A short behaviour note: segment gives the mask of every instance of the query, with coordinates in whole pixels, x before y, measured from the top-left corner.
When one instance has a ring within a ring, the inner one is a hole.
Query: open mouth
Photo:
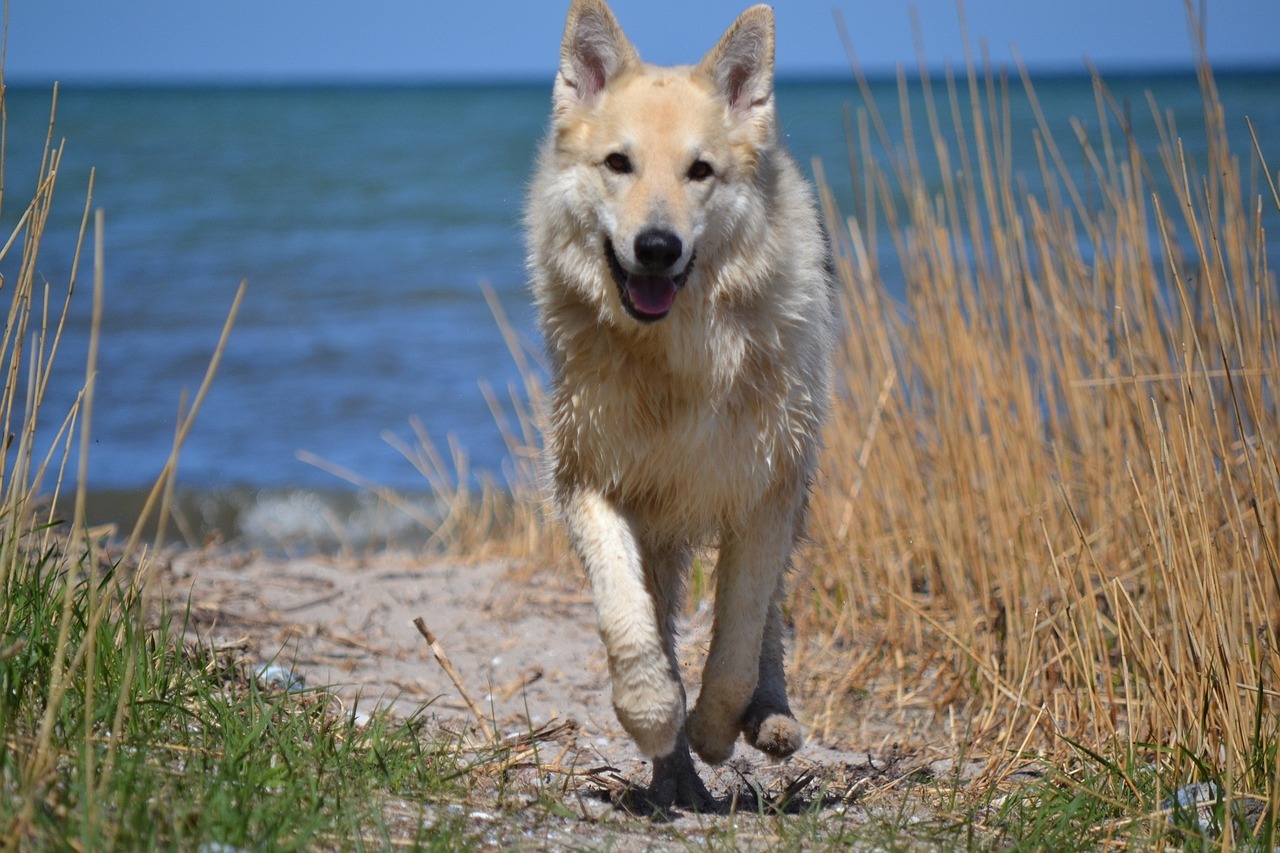
[[[615,252],[612,240],[605,238],[605,252],[613,277],[619,289],[623,307],[633,318],[641,322],[654,322],[662,319],[670,312],[678,292],[686,282],[693,265],[693,257],[681,273],[675,276],[645,273],[631,273],[625,270]]]

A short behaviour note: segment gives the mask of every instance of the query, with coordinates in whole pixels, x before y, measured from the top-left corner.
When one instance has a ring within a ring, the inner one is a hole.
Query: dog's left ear
[[[773,111],[773,88],[775,32],[773,10],[762,3],[744,11],[722,37],[718,43],[702,60],[698,68],[713,79],[719,93],[739,120],[770,117]]]

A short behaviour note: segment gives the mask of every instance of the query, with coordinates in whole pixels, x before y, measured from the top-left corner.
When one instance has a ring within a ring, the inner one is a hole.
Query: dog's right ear
[[[560,64],[553,92],[554,112],[558,117],[576,105],[590,105],[617,74],[640,61],[638,53],[626,37],[610,9],[603,0],[574,0],[569,10],[562,42]]]

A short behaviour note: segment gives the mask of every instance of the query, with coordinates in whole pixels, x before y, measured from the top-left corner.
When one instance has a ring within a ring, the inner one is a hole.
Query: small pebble
[[[260,666],[256,673],[257,680],[265,687],[285,690],[289,692],[298,692],[305,688],[304,678],[287,668],[272,664]]]
[[[1169,810],[1168,821],[1173,824],[1180,813],[1185,815],[1188,810],[1195,810],[1199,828],[1203,831],[1208,830],[1212,823],[1212,808],[1221,797],[1221,789],[1213,782],[1203,782],[1185,786],[1177,790],[1172,797],[1166,798],[1162,803],[1163,808]]]
[[[231,845],[219,842],[202,842],[196,849],[196,853],[251,853],[248,850]]]

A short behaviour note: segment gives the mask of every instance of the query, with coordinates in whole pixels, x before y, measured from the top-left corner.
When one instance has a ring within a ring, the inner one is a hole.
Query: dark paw
[[[753,747],[771,756],[779,758],[790,756],[799,748],[803,740],[801,728],[788,709],[777,710],[758,707],[753,703],[744,715],[742,722],[743,738]]]
[[[683,809],[697,813],[708,813],[716,811],[716,801],[695,771],[685,774],[655,778],[643,796],[648,805],[655,810],[664,811],[673,808]]]
[[[642,794],[643,803],[654,812],[664,812],[674,808],[700,813],[716,812],[717,803],[698,775],[691,756],[683,739],[676,749],[670,755],[654,759],[652,783]]]

